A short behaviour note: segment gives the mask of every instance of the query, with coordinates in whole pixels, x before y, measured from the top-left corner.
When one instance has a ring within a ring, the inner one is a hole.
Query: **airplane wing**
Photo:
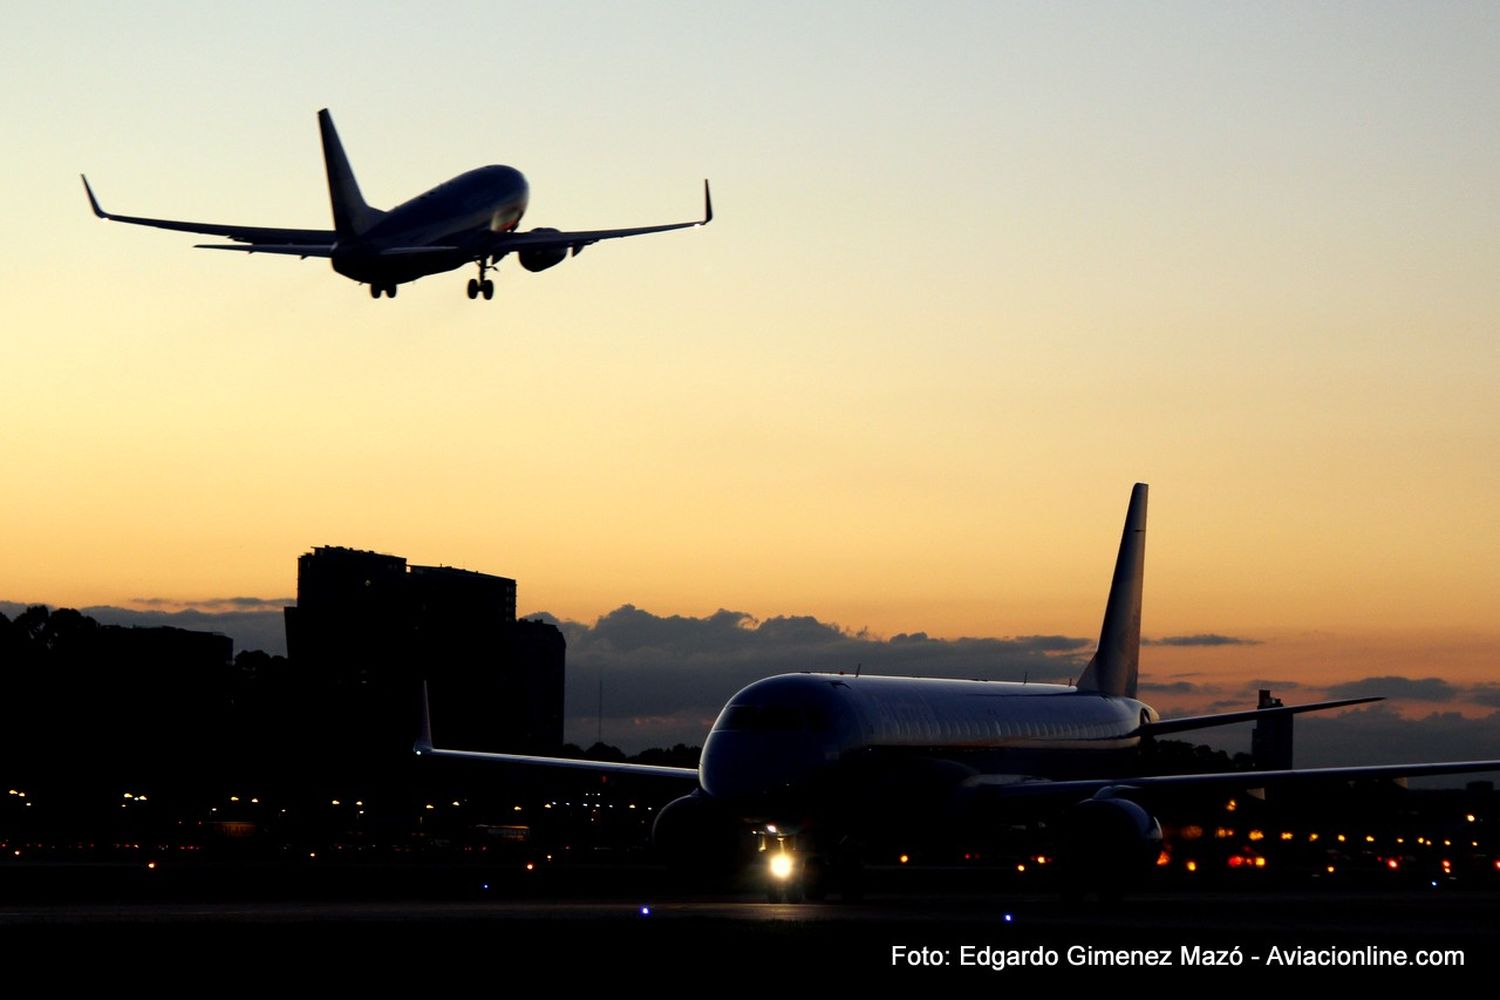
[[[195,244],[194,248],[225,250],[253,253],[264,253],[294,255],[302,258],[313,257],[332,257],[334,246],[330,243],[325,245],[313,244],[289,244],[249,243],[247,244]]]
[[[1500,760],[1469,761],[1272,770],[1069,780],[1052,780],[1016,775],[976,775],[963,783],[971,793],[1003,799],[1048,797],[1069,798],[1094,795],[1108,789],[1112,797],[1128,797],[1131,791],[1230,788],[1256,788],[1322,782],[1416,777],[1500,770]],[[1163,720],[1141,724],[1136,735],[1147,737],[1251,721],[1273,716],[1286,716],[1385,700],[1379,696],[1373,696]]]
[[[675,779],[697,783],[700,773],[694,768],[647,765],[624,762],[597,761],[582,759],[439,749],[419,746],[413,748],[418,755],[442,758],[480,760],[492,763],[506,763],[591,771],[596,773],[619,774]]]
[[[713,213],[709,183],[704,180],[704,215],[701,220],[643,227],[604,230],[563,232],[547,229],[540,229],[527,232],[497,234],[493,252],[508,252],[529,249],[568,248],[576,255],[584,247],[599,241],[703,226],[713,221]]]
[[[333,230],[294,229],[240,226],[128,216],[109,213],[102,209],[85,176],[81,175],[93,213],[100,219],[178,231],[219,236],[242,243],[255,244],[254,252],[285,253],[299,253],[299,250],[283,248],[313,246],[304,256],[329,256],[319,250],[327,247],[330,252],[337,235]],[[215,249],[253,249],[249,247],[206,246]]]
[[[1183,717],[1142,724],[1137,733],[1141,736],[1155,736],[1171,733],[1188,731],[1257,720],[1269,717],[1319,711],[1385,700],[1383,696],[1369,696],[1364,697],[1287,706],[1278,706],[1210,715]]]
[[[1109,790],[1111,797],[1128,797],[1134,791],[1182,790],[1280,787],[1321,782],[1404,778],[1495,771],[1500,771],[1500,760],[1475,760],[1422,764],[1418,763],[1173,775],[1051,781],[1006,775],[976,775],[963,782],[963,788],[1002,799],[1053,798],[1076,800]]]
[[[422,697],[421,731],[413,749],[417,755],[444,758],[551,767],[565,769],[588,770],[597,773],[631,775],[699,782],[699,771],[695,768],[690,768],[541,756],[441,749],[433,746],[427,688],[424,681]]]

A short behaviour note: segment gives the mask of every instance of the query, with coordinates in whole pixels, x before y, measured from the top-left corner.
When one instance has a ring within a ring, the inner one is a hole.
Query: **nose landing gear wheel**
[[[767,901],[771,903],[789,903],[794,904],[803,902],[805,895],[803,885],[799,879],[793,879],[786,882],[773,884],[767,889]]]
[[[494,282],[490,279],[485,279],[480,284],[480,290],[485,300],[492,299],[494,292]]]
[[[468,280],[467,289],[467,295],[470,300],[476,299],[480,291],[480,282],[476,279],[472,278]]]

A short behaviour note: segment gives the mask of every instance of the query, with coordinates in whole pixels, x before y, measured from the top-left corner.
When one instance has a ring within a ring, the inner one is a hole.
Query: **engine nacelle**
[[[1059,856],[1071,888],[1077,892],[1096,891],[1106,894],[1116,893],[1140,881],[1156,863],[1162,848],[1162,829],[1157,819],[1134,801],[1116,798],[1096,798],[1081,802],[1067,813],[1062,824]]]
[[[741,822],[718,803],[700,791],[673,800],[660,810],[653,824],[652,837],[653,845],[659,857],[670,864],[696,869],[730,870],[741,864],[743,855],[752,845]]]
[[[530,272],[539,272],[554,266],[564,260],[569,252],[567,247],[545,248],[524,249],[520,250],[518,255],[522,266]],[[559,231],[551,228],[539,228],[531,232],[538,233],[555,233]]]

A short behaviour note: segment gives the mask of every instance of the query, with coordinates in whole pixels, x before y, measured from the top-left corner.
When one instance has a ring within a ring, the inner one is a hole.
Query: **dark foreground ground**
[[[635,984],[671,994],[715,992],[722,986],[864,983],[990,990],[1025,980],[1061,987],[1102,975],[1145,988],[1191,974],[1209,985],[1253,978],[1292,985],[1314,975],[1398,976],[1409,988],[1500,971],[1500,891],[1486,889],[1349,886],[1145,891],[1115,903],[1066,903],[1050,892],[999,890],[968,873],[910,872],[875,877],[863,901],[771,905],[752,892],[675,885],[654,868],[611,868],[529,873],[441,867],[302,869],[245,866],[147,869],[138,865],[39,865],[0,868],[0,957],[9,969],[45,969],[52,984],[80,978],[219,988],[302,984],[313,988],[426,983],[422,993],[536,994],[541,983],[570,996],[579,984]]]

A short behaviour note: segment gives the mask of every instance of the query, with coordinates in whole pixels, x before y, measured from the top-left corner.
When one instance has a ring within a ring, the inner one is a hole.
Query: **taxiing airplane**
[[[1308,782],[1406,777],[1500,770],[1500,760],[1173,775],[1141,775],[1138,750],[1147,737],[1382,700],[1360,698],[1164,720],[1137,696],[1147,497],[1147,485],[1136,484],[1130,500],[1097,650],[1075,685],[805,673],[773,676],[751,684],[729,699],[703,745],[698,769],[440,749],[433,745],[425,693],[417,754],[677,779],[697,787],[665,806],[654,823],[653,840],[668,855],[705,857],[753,831],[774,835],[769,869],[792,898],[857,864],[860,845],[882,829],[966,822],[1010,823],[1044,808],[1062,819],[1063,858],[1088,885],[1102,887],[1149,866],[1160,854],[1161,826],[1146,806],[1163,793],[1275,787]]]
[[[599,241],[708,225],[713,216],[708,181],[704,181],[704,215],[702,220],[632,228],[564,232],[548,228],[515,232],[530,200],[525,176],[511,166],[491,165],[469,171],[385,212],[365,203],[327,108],[319,117],[334,229],[292,229],[240,226],[117,215],[103,211],[85,176],[83,182],[94,214],[101,219],[228,238],[229,244],[197,244],[199,248],[329,258],[335,272],[370,286],[371,297],[396,297],[398,285],[474,263],[479,274],[467,284],[467,297],[492,299],[495,285],[487,273],[506,256],[514,253],[527,271],[543,271]]]

